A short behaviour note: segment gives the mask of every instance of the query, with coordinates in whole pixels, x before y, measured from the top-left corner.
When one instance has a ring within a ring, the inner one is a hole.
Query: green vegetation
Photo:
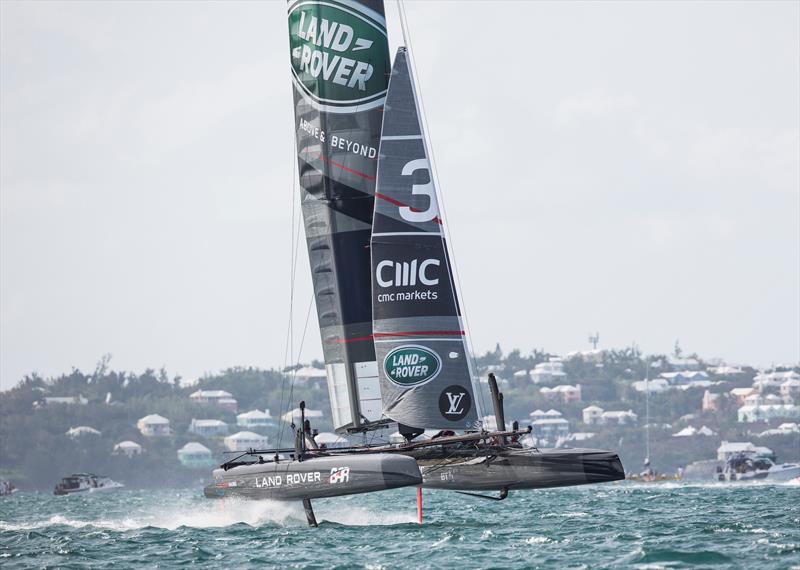
[[[281,371],[236,367],[200,379],[191,386],[182,385],[181,377],[170,377],[166,371],[149,369],[140,374],[112,371],[106,356],[91,374],[77,370],[47,381],[36,375],[27,376],[14,389],[0,393],[0,478],[11,478],[20,488],[49,489],[63,476],[73,472],[88,471],[108,475],[132,487],[200,485],[209,475],[208,469],[188,469],[178,462],[176,451],[189,441],[197,441],[210,448],[220,462],[223,457],[222,437],[203,437],[187,432],[192,419],[221,419],[229,424],[229,434],[240,430],[234,413],[191,401],[188,395],[199,389],[226,390],[239,402],[239,412],[269,409],[276,421],[273,427],[251,430],[270,437],[270,445],[290,446],[292,440],[285,426],[282,435],[278,416],[304,399],[310,408],[323,410],[326,418],[313,426],[321,431],[331,431],[327,386],[320,381],[292,385]],[[565,360],[566,383],[581,385],[582,401],[566,403],[545,398],[527,375],[515,375],[549,359],[547,352],[535,350],[524,356],[518,349],[505,355],[499,347],[476,358],[483,377],[491,369],[502,381],[508,421],[518,419],[522,427],[530,423],[530,411],[556,409],[570,422],[571,432],[594,432],[593,439],[575,444],[618,451],[629,471],[639,470],[645,455],[645,397],[631,387],[633,382],[644,378],[649,364],[666,361],[665,356],[642,356],[636,347],[603,352],[599,360],[587,361],[580,357]],[[722,395],[717,412],[702,412],[701,401],[706,388],[671,390],[651,396],[651,445],[652,464],[657,471],[670,472],[692,461],[713,458],[721,440],[743,440],[771,447],[783,461],[800,459],[800,443],[796,436],[755,437],[750,433],[766,430],[767,424],[737,424],[736,405],[727,395],[731,388],[749,386],[756,371],[747,368],[740,376],[709,379],[724,382],[707,388]],[[631,410],[640,416],[636,426],[587,426],[582,423],[582,408],[594,403],[607,410]],[[155,412],[169,419],[172,434],[165,437],[145,437],[136,429],[137,420]],[[130,458],[111,454],[115,444],[128,439],[143,445],[144,454]],[[671,435],[687,425],[710,427],[718,435],[675,438]],[[65,432],[75,426],[89,426],[102,432],[100,436],[86,435],[72,440]],[[44,404],[44,397],[83,396],[87,404]],[[651,378],[668,370],[650,368]],[[491,407],[488,397],[483,397],[485,410]]]

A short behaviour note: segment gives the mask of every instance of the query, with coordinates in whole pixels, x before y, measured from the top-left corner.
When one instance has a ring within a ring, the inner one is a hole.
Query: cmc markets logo
[[[467,416],[471,408],[471,397],[469,393],[463,386],[455,385],[451,385],[444,389],[440,395],[439,400],[439,408],[440,412],[445,419],[452,421],[457,421],[462,419]]]
[[[439,259],[425,259],[421,261],[415,259],[410,262],[403,262],[388,260],[383,260],[378,263],[376,267],[376,280],[379,286],[384,288],[388,287],[415,286],[418,282],[423,285],[430,286],[434,286],[439,284],[439,277],[434,275],[434,267],[439,267],[441,263]]]
[[[406,387],[421,385],[434,379],[440,373],[442,366],[441,359],[438,354],[428,348],[416,345],[404,345],[391,350],[386,356],[383,364],[385,373],[390,381],[399,386]]]
[[[384,22],[381,16],[355,4],[332,1],[301,1],[290,7],[288,17],[290,40],[291,66],[295,80],[301,90],[325,110],[343,112],[368,109],[382,104],[386,93],[389,70],[388,47]]]

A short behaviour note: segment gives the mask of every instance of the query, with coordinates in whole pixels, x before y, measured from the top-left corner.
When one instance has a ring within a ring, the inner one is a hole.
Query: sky
[[[588,333],[600,332],[600,347],[638,346],[646,353],[669,353],[678,339],[685,352],[761,366],[800,361],[800,2],[600,3],[406,1],[410,35],[470,331],[476,351],[542,348],[557,353],[589,348]],[[313,308],[304,339],[302,332],[311,296],[307,255],[300,251],[294,295],[294,331],[290,357],[286,357],[293,202],[293,119],[285,4],[281,2],[4,2],[0,3],[0,385],[6,390],[32,371],[50,377],[76,368],[91,371],[104,353],[112,354],[111,368],[140,372],[149,367],[192,378],[233,366],[277,367],[322,356]],[[387,2],[391,49],[402,41],[395,3]]]

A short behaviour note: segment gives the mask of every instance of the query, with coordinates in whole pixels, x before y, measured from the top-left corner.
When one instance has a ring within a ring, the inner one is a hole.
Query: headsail
[[[478,418],[464,329],[450,267],[440,211],[416,101],[414,84],[405,48],[400,48],[394,61],[384,113],[371,244],[373,329],[384,415],[405,425],[427,428],[463,428]]]
[[[288,12],[291,69],[293,80],[296,139],[302,206],[319,323],[327,372],[334,427],[339,430],[360,425],[364,419],[375,420],[380,417],[380,395],[372,336],[370,305],[370,267],[369,244],[373,210],[379,139],[390,66],[383,0],[289,0]]]

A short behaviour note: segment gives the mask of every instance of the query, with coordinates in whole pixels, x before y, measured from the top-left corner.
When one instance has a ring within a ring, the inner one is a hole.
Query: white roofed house
[[[563,414],[555,409],[551,409],[546,412],[538,409],[528,415],[533,422],[540,419],[550,419],[559,418],[563,416]]]
[[[247,412],[241,413],[237,415],[237,425],[243,427],[260,427],[271,426],[274,422],[269,410],[267,409],[263,411],[257,410],[252,410]]]
[[[667,359],[668,364],[675,370],[681,371],[696,370],[700,369],[700,363],[697,359],[693,358],[682,358],[675,356],[669,356]]]
[[[594,405],[590,405],[582,410],[583,423],[589,425],[593,425],[602,423],[602,415],[604,411],[601,407]]]
[[[97,436],[102,435],[100,431],[94,428],[87,426],[78,426],[69,429],[66,433],[67,436],[73,439],[77,439],[86,436]]]
[[[223,440],[226,448],[231,451],[244,451],[248,449],[263,449],[268,447],[268,437],[249,431],[241,431],[227,437]]]
[[[226,435],[228,432],[228,425],[226,422],[216,419],[192,419],[188,431],[195,434],[210,437]]]
[[[631,410],[626,411],[604,411],[600,417],[600,423],[607,425],[628,425],[635,424],[638,420],[638,416]]]
[[[198,442],[189,442],[177,451],[177,456],[182,465],[192,468],[205,468],[215,464],[213,455],[210,449]]]
[[[156,437],[167,436],[171,433],[169,420],[166,418],[157,414],[151,414],[138,420],[137,427],[142,435],[149,437]]]
[[[229,392],[222,390],[198,390],[190,395],[190,399],[196,403],[213,405],[221,409],[227,410],[235,413],[238,408],[238,403]]]
[[[559,385],[552,388],[544,387],[540,388],[540,393],[547,399],[557,399],[565,403],[581,401],[581,389],[580,384],[575,386],[567,385]]]
[[[89,402],[86,398],[81,395],[76,396],[48,397],[43,398],[45,405],[85,405]]]
[[[286,372],[284,373],[299,384],[306,384],[313,381],[319,381],[324,382],[327,378],[327,374],[325,369],[317,368],[309,366],[305,366],[295,370]]]
[[[800,374],[794,371],[774,371],[772,372],[761,372],[754,377],[753,384],[754,387],[761,391],[767,388],[780,388],[781,385],[788,380],[800,380]]]
[[[299,407],[286,413],[282,416],[282,420],[288,423],[294,423],[299,426],[301,415],[301,411]],[[305,419],[320,419],[324,417],[324,413],[320,410],[315,410],[307,408],[305,410]]]
[[[784,399],[788,398],[792,398],[796,401],[800,393],[800,379],[794,378],[790,378],[785,381],[781,384],[779,389],[781,394]]]
[[[567,376],[563,369],[563,362],[557,358],[550,358],[549,362],[544,362],[537,364],[533,370],[529,374],[533,383],[538,384],[555,383],[565,380]]]
[[[143,450],[142,446],[134,441],[126,440],[116,444],[113,449],[112,455],[120,455],[130,457],[141,455]]]
[[[731,389],[729,393],[733,398],[735,398],[738,405],[743,405],[747,402],[745,400],[750,396],[757,393],[756,389],[752,387],[742,387]]]
[[[800,406],[792,404],[746,404],[738,409],[738,421],[741,423],[752,423],[760,421],[767,421],[780,418],[787,419],[796,419],[800,418]]]
[[[638,392],[643,392],[658,393],[663,392],[672,388],[667,379],[663,378],[653,378],[655,379],[636,381],[631,385]]]
[[[532,429],[532,435],[536,438],[539,445],[551,445],[555,444],[561,439],[566,440],[570,433],[568,420],[561,418],[536,419],[531,425]]]

